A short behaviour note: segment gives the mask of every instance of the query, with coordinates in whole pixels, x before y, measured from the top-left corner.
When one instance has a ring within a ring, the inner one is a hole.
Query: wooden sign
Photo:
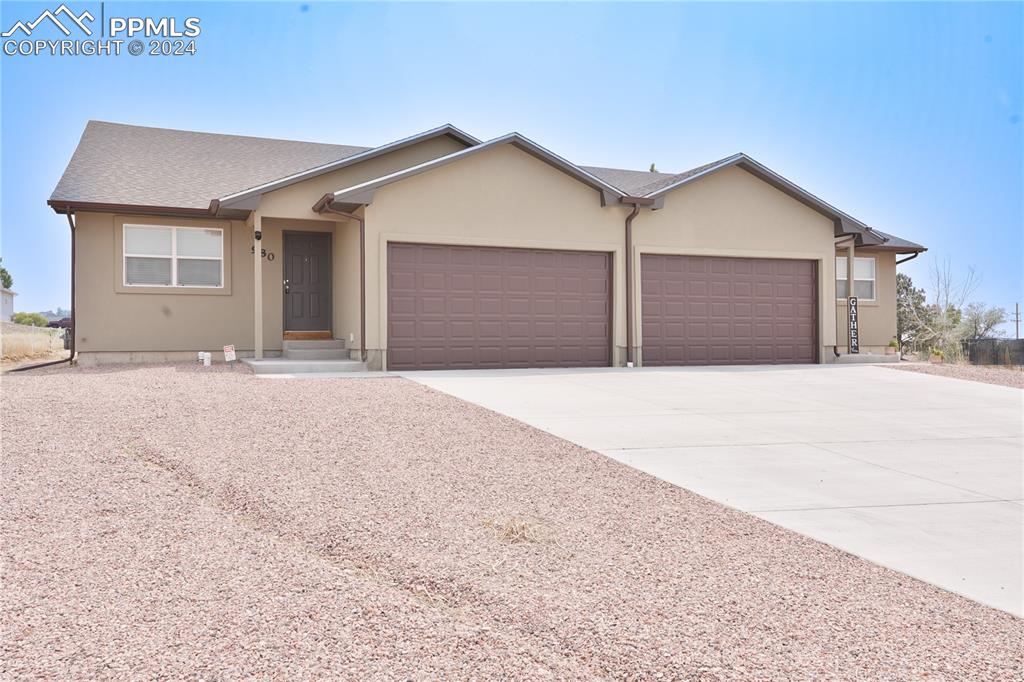
[[[854,354],[859,354],[859,322],[858,299],[854,296],[848,297],[849,325],[849,353]]]
[[[226,362],[234,362],[236,359],[235,347],[232,344],[223,346],[224,357]]]

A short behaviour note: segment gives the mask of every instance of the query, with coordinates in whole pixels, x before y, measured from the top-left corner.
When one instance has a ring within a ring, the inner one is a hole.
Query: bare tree
[[[1004,308],[998,307],[989,308],[983,303],[975,302],[968,305],[963,311],[962,318],[963,332],[962,337],[968,339],[977,339],[1002,336],[1002,331],[997,328],[1007,321],[1007,314]]]
[[[954,275],[950,260],[946,258],[943,262],[934,261],[930,269],[930,292],[931,304],[925,307],[923,312],[914,312],[915,322],[920,328],[919,338],[926,345],[943,350],[947,357],[959,357],[961,353],[960,342],[964,334],[962,322],[962,309],[966,301],[974,294],[981,282],[981,278],[976,273],[973,268],[968,268],[966,275],[962,278],[958,278]]]

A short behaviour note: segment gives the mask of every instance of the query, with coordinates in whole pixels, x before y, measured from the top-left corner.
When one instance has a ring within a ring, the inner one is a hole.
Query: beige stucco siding
[[[367,347],[374,352],[385,348],[387,335],[387,243],[392,242],[413,242],[600,251],[613,254],[613,274],[623,268],[623,221],[626,211],[621,208],[602,208],[598,192],[517,148],[505,144],[378,189],[373,202],[365,208],[367,239]],[[624,347],[623,279],[616,276],[613,289],[614,346]]]
[[[875,259],[876,292],[874,301],[863,299],[858,299],[860,333],[860,352],[884,353],[887,345],[896,335],[896,253],[873,251],[866,249],[858,249],[855,254],[857,258],[870,257]],[[836,326],[836,333],[841,352],[845,350],[848,339],[847,304],[845,300],[837,301],[838,315]],[[846,250],[836,252],[837,256],[846,256]]]
[[[253,350],[253,225],[241,222],[80,213],[78,219],[77,342],[81,353],[175,353],[214,350],[232,342],[242,353]],[[366,225],[366,343],[372,367],[386,362],[387,322],[387,244],[407,242],[599,251],[612,254],[612,293],[613,363],[625,362],[624,207],[602,207],[598,192],[514,146],[494,147],[377,189],[372,203],[363,209]],[[644,253],[810,259],[818,262],[819,334],[822,361],[832,360],[832,345],[846,346],[845,305],[835,300],[835,250],[832,220],[740,169],[731,167],[669,193],[661,210],[643,210],[634,223],[634,294],[637,342],[642,352],[641,295],[641,258]],[[257,211],[263,233],[262,247],[270,257],[262,260],[264,348],[271,356],[282,349],[283,315],[283,235],[286,230],[329,232],[332,236],[332,333],[353,349],[359,348],[359,223],[338,216],[313,214],[309,208],[325,193],[462,149],[461,144],[449,138],[439,138],[265,195]],[[225,228],[225,286],[221,289],[141,289],[122,286],[121,226],[125,223]],[[879,353],[895,333],[895,258],[891,253],[860,251],[876,258],[876,301],[861,301],[861,347]]]
[[[106,213],[81,213],[76,216],[77,276],[76,307],[76,346],[81,353],[127,351],[135,352],[214,351],[227,344],[235,344],[239,350],[251,350],[253,346],[253,311],[251,244],[250,234],[243,222],[157,218],[146,216],[123,216]],[[130,223],[192,227],[216,227],[225,229],[225,287],[221,289],[183,289],[127,288],[122,285],[121,225]]]
[[[466,145],[448,136],[439,136],[402,149],[265,194],[260,201],[259,210],[263,216],[317,219],[321,217],[310,209],[325,194],[343,189],[462,150]]]
[[[641,255],[645,253],[716,256],[809,259],[818,262],[819,282],[819,336],[822,360],[827,360],[836,341],[835,309],[835,263],[834,228],[832,220],[739,168],[728,168],[684,186],[668,194],[661,210],[643,212],[634,222],[635,268],[635,310],[640,314]],[[637,319],[637,343],[642,345],[642,327]]]

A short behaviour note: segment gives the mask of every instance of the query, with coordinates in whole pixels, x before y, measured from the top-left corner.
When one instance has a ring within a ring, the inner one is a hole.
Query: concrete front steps
[[[343,341],[334,339],[326,340],[284,340],[283,345],[283,353],[281,358],[241,359],[252,368],[256,374],[326,374],[367,372],[367,364],[350,357],[350,352]]]

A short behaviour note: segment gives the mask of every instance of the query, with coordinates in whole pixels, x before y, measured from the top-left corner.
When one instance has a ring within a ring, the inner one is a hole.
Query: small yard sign
[[[226,362],[234,362],[236,359],[235,347],[232,344],[223,346],[224,357]]]
[[[848,298],[849,322],[849,353],[854,354],[859,354],[859,331],[858,308],[858,301],[857,297],[852,296]]]

